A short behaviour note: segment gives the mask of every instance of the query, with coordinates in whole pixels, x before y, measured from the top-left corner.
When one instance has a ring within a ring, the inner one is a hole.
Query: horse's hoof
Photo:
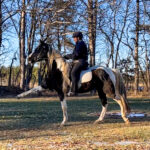
[[[93,123],[94,125],[99,123],[99,121],[96,121]]]
[[[17,96],[16,98],[19,99],[21,98]]]
[[[103,121],[97,120],[92,124],[96,124],[103,123],[101,122]]]
[[[59,125],[62,127],[66,125],[66,120],[64,123],[64,121]]]
[[[131,123],[128,119],[125,123],[127,125],[131,125]]]
[[[66,125],[61,123],[60,126],[60,127],[64,127]]]

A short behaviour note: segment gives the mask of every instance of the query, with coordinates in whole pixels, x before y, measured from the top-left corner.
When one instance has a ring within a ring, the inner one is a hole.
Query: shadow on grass
[[[0,131],[10,130],[14,130],[23,129],[30,130],[34,129],[34,130],[42,128],[44,126],[48,126],[49,128],[53,128],[55,124],[57,127],[59,122],[60,124],[62,120],[62,113],[61,106],[59,101],[46,101],[42,100],[44,101],[34,101],[30,102],[30,101],[26,102],[22,101],[12,102],[0,102]],[[101,104],[99,99],[89,100],[85,100],[80,99],[82,100],[68,100],[68,109],[69,121],[72,122],[91,122],[95,121],[98,117],[99,116],[89,116],[88,114],[101,111]],[[150,99],[144,100],[132,100],[134,99],[130,100],[131,109],[137,109],[141,111],[149,111],[150,103]],[[117,111],[115,110],[121,111],[117,103],[109,99],[109,104],[108,111]],[[105,124],[106,123],[119,123],[124,121],[120,118],[115,119],[113,118],[106,118]],[[145,117],[147,118],[139,119],[132,119],[132,121],[136,121],[141,122],[146,121],[150,121],[150,117]]]

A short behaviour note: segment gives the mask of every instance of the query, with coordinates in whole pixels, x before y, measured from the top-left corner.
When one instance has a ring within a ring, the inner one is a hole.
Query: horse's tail
[[[116,77],[116,85],[115,89],[118,94],[119,94],[121,98],[121,102],[124,108],[127,113],[130,113],[131,109],[130,111],[129,103],[127,99],[126,91],[125,86],[123,80],[123,78],[121,74],[117,69],[113,69],[113,71]]]

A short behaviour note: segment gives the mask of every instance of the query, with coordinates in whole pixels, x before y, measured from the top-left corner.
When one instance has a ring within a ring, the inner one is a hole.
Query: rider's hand
[[[70,59],[68,55],[64,55],[63,58],[68,60],[69,59]]]
[[[65,55],[62,57],[65,59],[67,59],[67,56]]]

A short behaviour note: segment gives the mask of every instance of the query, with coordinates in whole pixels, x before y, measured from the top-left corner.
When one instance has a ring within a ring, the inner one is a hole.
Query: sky
[[[13,27],[8,29],[10,30],[9,31],[4,33],[3,38],[6,40],[3,40],[4,50],[8,52],[6,53],[5,58],[5,62],[4,60],[3,65],[7,67],[10,66],[13,56],[14,58],[14,53],[17,51],[16,57],[17,55],[17,59],[14,63],[14,66],[19,66],[19,44],[18,37]],[[106,53],[108,45],[106,44],[104,40],[104,36],[102,34],[98,33],[97,37],[96,46],[96,60],[97,64],[105,65],[106,61],[107,63],[107,58]],[[120,50],[120,55],[119,55],[121,59],[122,59],[127,57],[129,53],[129,49],[127,47],[122,44],[121,43]],[[82,26],[81,29],[82,31],[86,31],[88,29],[84,29]],[[87,46],[88,44],[88,43],[87,39],[83,39],[87,42]],[[0,65],[2,60],[3,61],[2,57],[0,60]],[[18,16],[17,15],[13,17],[16,17],[16,21]],[[38,44],[37,42],[36,44]],[[85,23],[86,25],[86,22]],[[70,37],[71,39],[71,36]]]

